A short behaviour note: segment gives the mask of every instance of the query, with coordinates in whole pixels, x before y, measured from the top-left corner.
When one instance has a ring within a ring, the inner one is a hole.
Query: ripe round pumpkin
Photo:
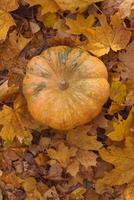
[[[33,117],[39,122],[47,125],[51,127],[56,129],[67,130],[86,123],[90,121],[99,114],[101,110],[103,105],[106,101],[109,95],[109,85],[107,79],[108,76],[106,68],[102,61],[95,57],[90,55],[89,53],[79,48],[71,48],[67,46],[58,46],[49,48],[40,55],[32,58],[29,62],[27,68],[26,75],[24,79],[23,86],[23,91],[26,98],[28,104],[28,108]]]

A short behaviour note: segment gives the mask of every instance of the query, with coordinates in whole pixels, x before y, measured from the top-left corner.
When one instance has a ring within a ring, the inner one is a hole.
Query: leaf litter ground
[[[69,10],[64,9],[64,0],[60,8],[60,1],[36,0],[6,0],[0,2],[0,110],[0,199],[11,200],[100,200],[134,200],[134,164],[133,160],[134,144],[134,72],[133,59],[134,39],[133,35],[134,27],[134,4],[133,0],[116,0],[86,1],[83,5],[79,0],[79,7],[84,5],[85,10],[79,8],[75,10],[75,1],[69,4]],[[81,126],[67,132],[62,132],[54,130],[48,127],[42,127],[34,121],[28,112],[25,100],[22,93],[22,81],[25,75],[26,67],[27,63],[32,57],[37,55],[49,47],[57,45],[66,45],[74,47],[79,47],[98,57],[106,64],[109,74],[110,92],[110,96],[99,116],[89,124]]]

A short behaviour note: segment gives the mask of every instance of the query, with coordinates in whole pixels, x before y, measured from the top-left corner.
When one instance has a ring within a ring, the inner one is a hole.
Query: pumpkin
[[[102,61],[95,57],[90,55],[89,53],[79,48],[73,48],[66,46],[58,46],[49,48],[43,52],[39,55],[34,57],[29,61],[26,72],[26,75],[23,82],[23,93],[26,98],[29,110],[31,114],[36,120],[42,124],[44,124],[56,129],[63,130],[67,130],[86,123],[90,121],[99,114],[101,110],[103,105],[106,101],[109,95],[109,85],[107,80],[108,76],[106,68]]]
[[[60,8],[60,9],[64,11],[64,10],[68,10],[72,12],[82,12],[88,8],[88,6],[92,4],[93,3],[99,2],[104,0],[55,0],[55,1],[58,5]]]

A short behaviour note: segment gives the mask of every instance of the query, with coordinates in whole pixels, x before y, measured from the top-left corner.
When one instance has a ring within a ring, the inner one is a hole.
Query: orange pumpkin
[[[39,122],[47,125],[53,128],[63,130],[67,130],[86,123],[90,121],[99,114],[101,110],[103,105],[106,101],[109,95],[109,85],[107,80],[108,76],[106,68],[102,61],[95,57],[90,55],[89,53],[79,48],[71,48],[67,46],[58,46],[49,48],[40,55],[32,58],[29,62],[23,84],[23,91],[26,98],[28,104],[28,108],[33,117]]]

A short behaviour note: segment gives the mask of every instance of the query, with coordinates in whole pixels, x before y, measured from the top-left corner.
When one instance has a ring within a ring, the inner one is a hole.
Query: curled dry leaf
[[[111,17],[111,21],[110,26],[108,23],[105,15],[97,15],[97,17],[99,20],[101,26],[96,27],[92,28],[87,28],[84,33],[88,39],[88,40],[87,44],[83,45],[83,48],[89,51],[98,57],[108,53],[110,51],[110,47],[113,51],[117,51],[125,48],[129,41],[131,36],[131,32],[127,30],[124,29],[121,18],[119,13],[116,13],[115,15]]]

